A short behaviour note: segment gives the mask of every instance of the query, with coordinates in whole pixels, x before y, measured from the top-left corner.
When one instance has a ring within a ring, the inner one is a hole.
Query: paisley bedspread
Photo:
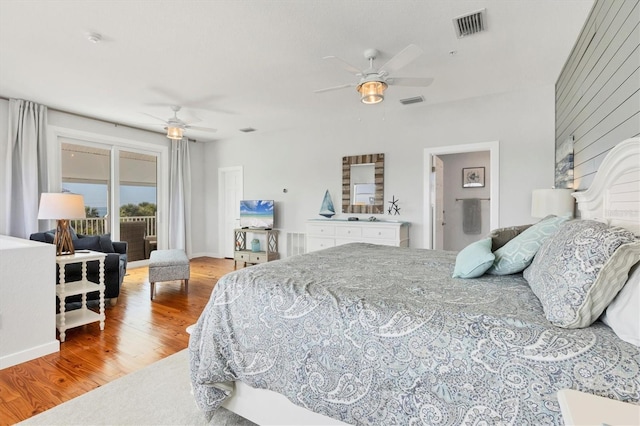
[[[377,425],[444,425],[477,424],[550,425],[563,424],[555,392],[566,387],[638,404],[640,400],[640,349],[623,341],[599,321],[585,329],[561,329],[548,323],[540,304],[521,275],[483,277],[469,280],[451,278],[456,253],[355,243],[238,270],[220,278],[192,334],[189,345],[191,378],[197,403],[204,412],[213,412],[228,395],[214,383],[240,380],[255,388],[267,388],[282,394],[294,403],[350,424]]]

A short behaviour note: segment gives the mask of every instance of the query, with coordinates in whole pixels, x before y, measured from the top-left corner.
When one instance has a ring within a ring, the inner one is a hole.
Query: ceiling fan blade
[[[425,78],[397,77],[389,78],[386,80],[388,84],[399,86],[426,87],[432,84],[434,80],[433,78]]]
[[[398,70],[402,68],[420,56],[423,52],[421,48],[414,44],[410,44],[410,45],[400,52],[393,57],[378,70],[382,71],[393,72]]]
[[[344,69],[351,73],[356,75],[360,75],[362,74],[362,70],[335,56],[327,56],[322,58],[325,60],[329,60],[337,64]]]
[[[164,123],[167,123],[167,120],[159,117],[157,117],[147,113],[141,113],[143,114],[160,121]]]
[[[217,129],[205,127],[197,126],[192,126],[188,125],[187,128],[188,129],[203,131],[212,132],[217,132]]]
[[[314,93],[323,93],[329,91],[337,90],[350,87],[354,87],[357,85],[355,84],[345,84],[337,86],[336,86],[320,89],[314,91]]]

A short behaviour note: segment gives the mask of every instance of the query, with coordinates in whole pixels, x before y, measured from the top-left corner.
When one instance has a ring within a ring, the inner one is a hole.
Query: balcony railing
[[[100,218],[74,219],[70,220],[70,225],[75,229],[76,233],[86,235],[102,235],[110,232],[109,227],[109,218],[105,217]],[[121,217],[119,222],[145,222],[146,230],[146,235],[156,235],[156,216],[135,216],[133,217]]]

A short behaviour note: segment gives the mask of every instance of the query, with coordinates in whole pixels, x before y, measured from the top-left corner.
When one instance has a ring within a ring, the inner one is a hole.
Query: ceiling
[[[181,119],[201,119],[196,125],[219,129],[215,134],[188,130],[187,136],[200,140],[222,140],[306,127],[313,124],[349,120],[380,110],[391,116],[413,108],[555,83],[593,4],[593,0],[447,0],[321,0],[242,0],[162,0],[96,1],[0,0],[0,93],[2,97],[28,99],[59,110],[161,132],[162,125],[143,113],[169,119],[172,104],[182,105]],[[371,47],[380,50],[379,66],[410,44],[417,44],[425,53],[395,74],[404,77],[434,77],[434,84],[425,88],[389,86],[383,104],[362,105],[354,87],[315,95],[314,90],[357,81],[356,77],[322,58],[331,54],[363,69],[368,66],[362,52]],[[488,31],[460,39],[456,37],[452,18],[486,8]],[[398,103],[400,99],[423,95],[426,102],[407,106]],[[103,41],[94,44],[86,38],[89,32],[100,33]],[[239,128],[257,128],[255,133],[241,134]]]

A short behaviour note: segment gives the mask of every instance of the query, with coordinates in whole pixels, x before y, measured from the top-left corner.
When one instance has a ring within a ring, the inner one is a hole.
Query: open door
[[[445,223],[444,218],[444,165],[442,159],[435,155],[433,156],[432,189],[432,194],[433,200],[432,205],[434,221],[433,222],[433,242],[432,246],[434,249],[441,250],[444,248],[444,227]]]

